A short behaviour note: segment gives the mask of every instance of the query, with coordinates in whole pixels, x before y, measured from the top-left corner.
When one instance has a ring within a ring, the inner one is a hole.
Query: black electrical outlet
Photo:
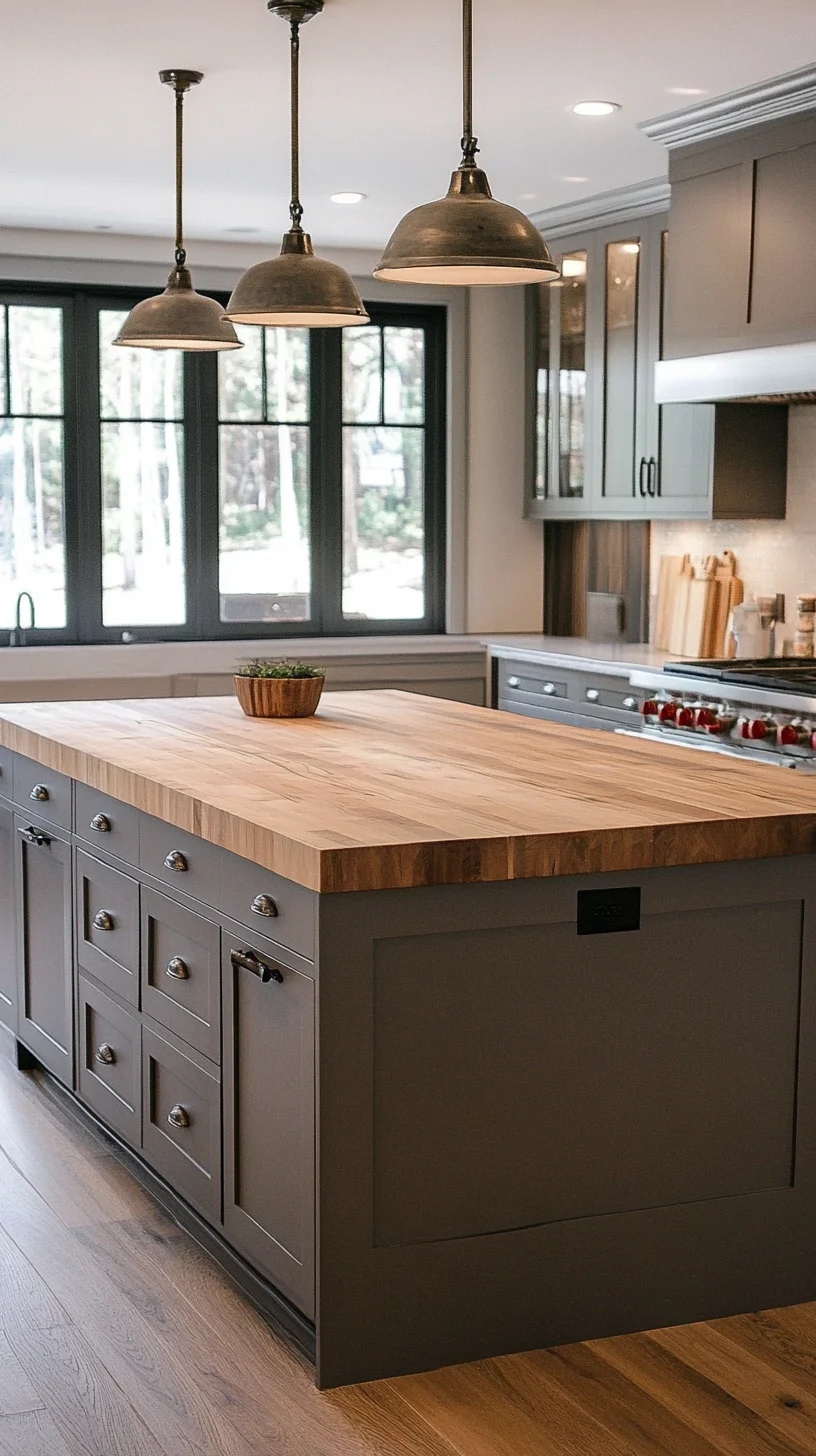
[[[579,891],[577,895],[577,931],[579,935],[604,934],[639,930],[641,915],[641,891],[639,887],[609,890]]]

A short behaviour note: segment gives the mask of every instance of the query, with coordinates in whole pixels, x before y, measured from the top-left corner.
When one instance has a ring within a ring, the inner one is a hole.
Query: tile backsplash
[[[816,593],[816,405],[796,406],[790,408],[787,518],[783,521],[691,522],[654,522],[651,529],[651,593],[656,594],[660,555],[668,554],[701,557],[731,549],[735,553],[747,596],[780,592],[786,595],[786,640],[791,638],[795,629],[795,597],[804,592]]]

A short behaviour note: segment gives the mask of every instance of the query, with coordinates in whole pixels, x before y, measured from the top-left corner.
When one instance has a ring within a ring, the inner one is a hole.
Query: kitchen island
[[[816,972],[812,930],[816,785],[778,772],[615,736],[552,726],[460,704],[389,692],[332,694],[312,721],[251,721],[228,699],[0,706],[0,1015],[17,1041],[110,1130],[254,1281],[254,1297],[315,1339],[318,1382],[325,1387],[499,1353],[816,1298],[816,1086]]]

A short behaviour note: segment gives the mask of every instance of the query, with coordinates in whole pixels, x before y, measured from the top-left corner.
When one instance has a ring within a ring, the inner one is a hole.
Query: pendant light
[[[369,322],[365,307],[351,278],[341,267],[315,256],[310,236],[301,229],[303,210],[300,200],[299,115],[299,75],[300,27],[323,10],[324,0],[269,0],[268,8],[291,25],[291,230],[284,235],[280,257],[251,267],[238,282],[226,310],[228,319],[247,324],[298,327],[344,327]]]
[[[165,293],[138,303],[130,313],[115,342],[118,346],[202,352],[239,349],[242,344],[219,303],[196,292],[188,269],[183,239],[183,106],[185,93],[203,79],[202,72],[174,69],[159,72],[160,81],[175,90],[176,144],[176,216],[175,265],[169,277]]]
[[[414,209],[399,223],[374,274],[377,278],[402,282],[472,286],[493,286],[548,282],[558,277],[558,269],[540,232],[523,212],[493,199],[486,174],[475,162],[479,147],[473,131],[473,0],[463,0],[463,156],[459,169],[453,173],[447,197]]]

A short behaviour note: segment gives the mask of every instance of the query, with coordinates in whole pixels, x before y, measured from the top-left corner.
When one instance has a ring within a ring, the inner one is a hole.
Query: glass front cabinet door
[[[606,519],[647,518],[658,489],[658,435],[652,389],[654,364],[659,345],[664,218],[650,217],[635,223],[593,229],[556,244],[562,275],[555,283],[531,289],[531,349],[535,387],[534,464],[528,514],[547,519]]]

